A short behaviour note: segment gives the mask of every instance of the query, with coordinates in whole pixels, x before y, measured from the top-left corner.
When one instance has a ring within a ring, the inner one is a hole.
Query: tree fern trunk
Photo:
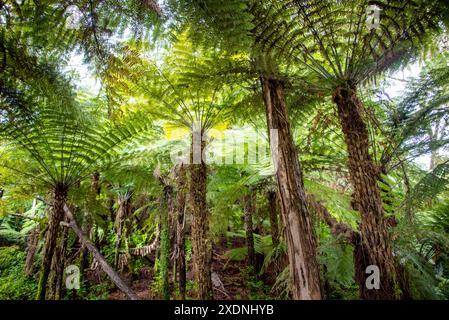
[[[254,240],[253,231],[253,224],[252,220],[255,204],[254,205],[255,199],[255,194],[250,191],[250,194],[245,195],[243,199],[244,205],[244,221],[246,237],[246,241],[248,253],[248,264],[255,270],[256,263],[255,258]]]
[[[52,300],[61,300],[63,293],[63,281],[66,249],[68,237],[68,229],[64,228],[60,233],[58,237],[57,244],[52,261],[51,268],[50,277],[47,296]]]
[[[27,240],[27,247],[26,251],[27,255],[26,254],[25,272],[29,277],[32,276],[34,267],[34,260],[39,240],[40,227],[38,224],[31,232]]]
[[[202,159],[197,163],[193,163],[193,159],[198,156],[199,152],[200,156],[205,146],[204,141],[197,141],[201,146],[200,150],[197,149],[197,153],[194,157],[194,140],[192,140],[191,164],[189,165],[190,177],[190,182],[189,209],[192,214],[192,226],[191,230],[193,261],[193,267],[197,289],[197,298],[203,300],[212,299],[213,295],[212,291],[211,268],[211,250],[210,243],[208,238],[209,220],[206,201],[207,183],[207,167]]]
[[[119,206],[116,219],[115,221],[116,227],[116,238],[114,246],[114,265],[115,269],[118,269],[119,254],[121,242],[122,234],[122,224],[123,224],[122,220],[124,208],[123,209],[123,204],[120,199],[119,202]]]
[[[177,214],[176,237],[177,259],[177,267],[179,287],[180,297],[183,301],[186,296],[186,274],[185,251],[185,213],[186,191],[186,175],[185,168],[183,164],[181,164],[178,170],[177,179]]]
[[[321,299],[320,278],[320,272],[316,254],[316,242],[306,199],[298,156],[289,124],[287,108],[284,95],[284,87],[281,81],[272,76],[262,76],[261,78],[268,125],[269,130],[275,129],[278,133],[278,142],[277,147],[270,138],[273,160],[278,165],[276,174],[280,197],[281,212],[285,226],[285,231],[288,248],[289,267],[292,284],[292,295],[294,299]]]
[[[272,242],[273,246],[277,246],[279,243],[279,229],[278,224],[277,209],[277,205],[276,192],[272,191],[268,191],[267,193],[267,197],[269,209],[270,226],[271,230]]]
[[[171,186],[165,185],[164,188],[164,192],[163,202],[161,205],[161,232],[160,273],[162,281],[162,293],[165,300],[170,300],[169,281],[169,259],[170,251],[169,222],[169,212],[171,212],[173,207],[172,200],[172,195],[173,191]]]
[[[118,270],[118,265],[120,250],[121,245],[123,236],[123,230],[126,217],[128,216],[130,203],[130,198],[128,194],[123,195],[118,195],[118,207],[117,214],[115,219],[114,226],[116,232],[116,236],[114,256],[114,267]]]
[[[59,185],[54,188],[53,194],[52,205],[49,214],[48,229],[46,233],[45,243],[42,258],[41,272],[38,286],[37,299],[45,301],[48,278],[50,273],[52,261],[56,246],[61,222],[64,215],[63,207],[67,197],[68,188],[64,185]]]
[[[388,230],[383,208],[380,189],[377,183],[380,173],[369,153],[369,144],[368,131],[360,113],[362,105],[357,96],[355,88],[338,88],[334,93],[333,99],[337,106],[338,114],[348,151],[348,165],[351,181],[354,187],[353,200],[355,207],[361,214],[360,234],[361,238],[356,250],[356,278],[359,283],[361,299],[395,299],[395,273],[394,260],[389,242]],[[367,275],[365,273],[366,267],[373,264],[380,269],[380,289],[368,289],[365,283]]]
[[[88,201],[89,208],[94,208],[97,201],[97,197],[100,193],[100,174],[95,171],[91,177],[91,183],[89,196]],[[81,245],[82,249],[81,258],[81,272],[85,273],[84,272],[89,266],[89,252],[86,247]],[[86,235],[89,237],[92,227],[92,212],[87,212],[84,223],[83,229]]]

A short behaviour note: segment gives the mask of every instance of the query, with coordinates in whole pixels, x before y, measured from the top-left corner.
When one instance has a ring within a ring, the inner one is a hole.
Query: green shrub
[[[88,300],[108,300],[109,297],[112,290],[114,290],[114,286],[107,280],[103,282],[98,284],[92,284],[87,287],[85,284],[80,285],[80,289],[76,293],[79,299]],[[67,292],[65,299],[71,300],[71,293]]]
[[[11,246],[9,247],[0,247],[0,300],[18,300],[33,299],[37,288],[37,283],[34,278],[29,278],[25,275],[24,271],[25,253],[16,246]]]

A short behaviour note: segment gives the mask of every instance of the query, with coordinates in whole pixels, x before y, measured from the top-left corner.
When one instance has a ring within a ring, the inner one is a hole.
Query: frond
[[[45,104],[36,108],[34,113],[21,112],[19,117],[15,117],[4,125],[3,137],[10,139],[10,143],[23,149],[33,158],[43,175],[41,179],[49,185],[64,184],[69,186],[84,178],[92,172],[96,166],[101,166],[118,156],[121,148],[139,135],[150,129],[146,117],[141,114],[129,114],[119,123],[114,123],[108,120],[102,120],[98,121],[88,117],[88,108],[83,110],[77,106],[72,107],[62,106],[49,106]]]

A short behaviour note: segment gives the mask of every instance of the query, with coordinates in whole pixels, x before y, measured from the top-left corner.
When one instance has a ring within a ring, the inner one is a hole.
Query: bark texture
[[[34,269],[34,259],[38,244],[39,240],[40,227],[38,224],[31,232],[27,240],[26,258],[25,267],[25,272],[28,277],[32,276]]]
[[[202,158],[199,164],[193,161],[196,152],[195,150],[200,143],[201,147],[201,154],[205,147],[205,142],[198,138],[199,134],[194,132],[193,139],[191,162],[189,166],[190,171],[189,202],[189,209],[192,215],[192,225],[191,230],[193,261],[193,268],[197,289],[197,298],[201,300],[213,299],[211,273],[211,245],[208,238],[209,220],[206,200],[207,184],[207,167]],[[204,134],[201,131],[201,136]]]
[[[100,195],[101,190],[100,181],[100,175],[98,172],[94,172],[91,177],[91,181],[90,192],[88,198],[88,204],[90,208],[93,208],[97,202],[97,196]],[[93,216],[92,212],[87,211],[85,217],[85,219],[83,227],[84,233],[89,236],[91,232],[93,221],[92,222]],[[80,246],[82,247],[81,252],[81,271],[84,272],[89,266],[89,252],[86,247]]]
[[[298,155],[293,139],[288,118],[288,112],[284,95],[284,84],[274,76],[263,76],[261,80],[269,130],[277,130],[278,135],[277,144],[270,135],[270,144],[274,163],[277,168],[276,175],[280,198],[280,204],[282,217],[285,227],[285,232],[288,249],[289,266],[292,285],[292,299],[321,299],[320,272],[316,254],[316,241],[305,194]]]
[[[54,300],[61,300],[63,293],[63,279],[65,263],[66,249],[68,237],[68,229],[64,229],[58,234],[57,244],[52,260],[51,266],[51,270],[49,279],[48,291],[47,295],[49,299]]]
[[[169,215],[173,208],[173,203],[172,198],[173,192],[173,188],[165,183],[163,192],[164,194],[163,199],[162,199],[160,216],[161,222],[161,236],[160,259],[160,264],[161,268],[160,273],[162,280],[162,287],[163,299],[168,300],[170,299],[169,281],[170,241],[170,236],[169,238],[170,230]]]
[[[356,244],[356,279],[359,283],[360,294],[362,299],[393,299],[397,298],[395,291],[395,271],[394,260],[388,234],[388,223],[384,216],[383,206],[380,189],[377,183],[380,173],[369,152],[369,138],[367,129],[361,114],[362,105],[357,96],[356,87],[339,88],[334,92],[333,99],[337,106],[338,113],[348,152],[348,165],[351,181],[354,189],[353,196],[353,206],[361,213],[360,238]],[[380,271],[380,289],[367,289],[366,283],[367,275],[365,271],[368,265],[376,265]]]
[[[131,203],[130,198],[131,197],[129,192],[126,192],[126,194],[118,196],[118,207],[117,214],[115,220],[114,227],[117,237],[115,242],[114,265],[117,269],[119,259],[121,243],[122,243],[122,238],[124,238],[123,232],[125,228],[124,229],[125,219],[128,217]]]
[[[254,268],[256,267],[256,258],[254,246],[253,227],[253,223],[252,219],[255,208],[255,193],[251,192],[244,196],[243,200],[244,204],[244,222],[246,237],[246,241],[248,253],[248,264]]]
[[[277,209],[277,205],[276,192],[274,191],[269,191],[268,190],[267,195],[269,210],[270,225],[272,238],[272,242],[273,246],[277,246],[279,243],[279,229],[278,222]]]
[[[177,213],[176,228],[176,233],[175,256],[178,275],[179,290],[181,299],[184,300],[186,296],[186,272],[185,249],[185,215],[186,193],[186,175],[185,166],[181,163],[178,170],[176,185],[177,183],[177,200],[176,209]]]
[[[68,188],[64,185],[57,185],[54,189],[52,197],[52,206],[49,213],[48,228],[45,238],[45,242],[42,257],[42,261],[41,272],[38,286],[37,299],[41,300],[45,300],[48,280],[51,269],[52,261],[56,247],[60,227],[60,223],[62,220],[64,215],[64,211],[63,207],[67,197]]]

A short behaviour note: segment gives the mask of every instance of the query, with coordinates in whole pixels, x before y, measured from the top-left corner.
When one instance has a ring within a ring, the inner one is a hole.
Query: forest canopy
[[[449,299],[449,8],[444,0],[69,0],[0,0],[0,300],[186,300],[268,300],[353,300]]]

